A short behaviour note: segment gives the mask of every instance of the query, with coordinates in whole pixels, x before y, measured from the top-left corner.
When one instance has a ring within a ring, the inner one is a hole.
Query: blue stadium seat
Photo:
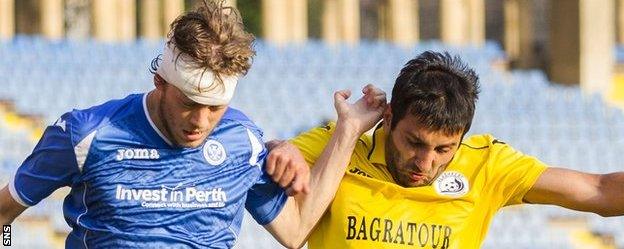
[[[551,84],[542,71],[530,70],[503,72],[491,68],[491,62],[505,59],[505,55],[498,43],[488,42],[482,47],[457,47],[445,45],[438,41],[424,41],[409,49],[382,42],[363,41],[357,46],[342,45],[331,47],[319,41],[311,41],[303,45],[275,47],[260,40],[256,45],[257,55],[248,74],[241,79],[232,105],[244,111],[265,131],[265,139],[288,138],[319,124],[324,120],[335,119],[332,93],[340,89],[351,89],[356,99],[364,83],[373,83],[390,93],[394,80],[405,63],[419,53],[426,50],[447,51],[459,55],[479,73],[482,89],[471,133],[490,133],[526,154],[535,155],[547,163],[592,172],[623,170],[618,156],[624,154],[624,115],[621,110],[609,107],[600,96],[583,94],[579,88]],[[152,77],[148,70],[152,59],[161,53],[164,41],[141,40],[129,43],[106,44],[91,40],[51,42],[40,37],[18,36],[11,40],[0,42],[0,75],[5,76],[0,91],[0,98],[14,100],[19,113],[44,115],[48,125],[73,108],[85,108],[113,98],[121,98],[131,92],[144,92],[153,89]],[[582,214],[557,208],[532,207],[520,210],[505,210],[496,217],[489,229],[501,232],[495,236],[488,236],[482,248],[573,248],[560,231],[548,229],[544,231],[545,221],[551,217],[586,217]],[[0,121],[0,176],[10,175],[34,146],[25,133],[15,133],[2,126]],[[252,220],[247,217],[236,248],[279,248],[278,244]],[[60,202],[45,202],[39,207],[31,209],[29,216],[50,216],[57,231],[67,228],[59,212]],[[619,247],[624,247],[624,219],[616,218],[603,225],[604,219],[594,219],[592,225],[596,231],[614,234]],[[624,61],[624,46],[616,50],[618,61]],[[45,248],[44,244],[27,245],[33,248]],[[517,236],[527,236],[519,241]],[[0,182],[9,180],[5,176]]]

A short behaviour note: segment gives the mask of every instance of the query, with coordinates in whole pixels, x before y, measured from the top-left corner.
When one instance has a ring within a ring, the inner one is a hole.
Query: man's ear
[[[388,130],[388,128],[389,130],[391,125],[392,119],[392,114],[391,105],[390,107],[389,103],[384,111],[383,116],[384,129]]]
[[[155,87],[159,90],[164,91],[165,86],[166,88],[167,83],[160,75],[156,74],[154,74],[154,83]]]

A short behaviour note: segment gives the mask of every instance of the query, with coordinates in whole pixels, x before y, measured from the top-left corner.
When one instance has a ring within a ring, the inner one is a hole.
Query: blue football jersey
[[[24,206],[35,205],[60,187],[71,186],[71,193],[65,198],[63,210],[66,221],[73,228],[66,241],[66,248],[229,248],[233,246],[240,230],[245,207],[259,224],[267,224],[277,216],[287,199],[283,189],[274,183],[262,169],[267,152],[262,139],[262,132],[240,111],[229,108],[202,146],[195,148],[180,148],[173,146],[159,131],[149,117],[146,105],[146,94],[135,94],[120,100],[115,100],[84,110],[77,110],[64,114],[55,124],[48,127],[33,152],[23,163],[10,183],[11,195]]]

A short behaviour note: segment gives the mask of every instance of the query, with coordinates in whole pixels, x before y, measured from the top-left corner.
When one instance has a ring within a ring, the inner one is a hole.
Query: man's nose
[[[192,111],[189,120],[190,124],[194,126],[193,128],[203,128],[208,126],[209,124],[209,118],[211,111],[209,107],[205,106],[206,107],[200,107]]]
[[[416,156],[414,160],[414,166],[422,172],[430,172],[432,169],[433,162],[434,156],[435,151],[430,151],[426,150],[428,151],[422,151],[416,155]]]

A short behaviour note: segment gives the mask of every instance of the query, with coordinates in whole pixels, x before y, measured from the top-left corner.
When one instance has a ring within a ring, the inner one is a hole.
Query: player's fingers
[[[370,99],[371,97],[371,103],[376,104],[377,104],[378,100],[380,99],[384,99],[385,102],[386,95],[384,91],[378,88],[374,87],[373,86],[367,95]]]
[[[377,108],[380,104],[380,102],[385,101],[385,96],[383,95],[378,95],[368,94],[362,97],[366,100],[366,103],[368,107]]]
[[[297,194],[295,190],[291,187],[287,187],[289,188],[286,188],[285,193],[287,196],[293,196]]]
[[[386,93],[385,92],[380,90],[381,91],[371,92],[370,94],[372,98],[384,98],[386,97]]]
[[[300,168],[294,178],[291,185],[294,191],[298,193],[303,193],[308,194],[309,192],[309,187],[306,186],[309,185],[309,168],[305,167],[306,168]]]
[[[275,173],[276,161],[277,161],[276,157],[276,151],[271,151],[267,157],[267,159],[265,167],[265,171],[266,171],[268,175],[273,176],[274,171]]]
[[[372,94],[372,95],[377,96],[386,96],[386,92],[380,89],[375,89]]]
[[[296,175],[292,184],[287,188],[290,189],[293,195],[296,195],[302,193],[303,186],[302,185],[299,181],[297,176]]]
[[[309,168],[305,168],[298,176],[297,179],[302,185],[302,193],[307,194],[311,193],[310,192],[310,170]]]
[[[291,163],[287,163],[285,167],[284,172],[278,182],[281,187],[284,188],[290,185],[295,175],[295,170],[296,170],[292,165],[288,165]]]
[[[363,90],[363,93],[366,94],[377,95],[381,93],[383,93],[385,92],[381,89],[372,84],[367,84]]]
[[[376,100],[377,96],[385,96],[385,92],[379,88],[378,88],[371,84],[369,84],[365,86],[362,91],[365,95],[366,100],[369,105],[373,105],[376,104]]]
[[[281,179],[285,166],[283,162],[283,158],[280,156],[276,158],[275,169],[273,175],[272,173],[272,177],[273,181],[277,183]]]
[[[362,93],[366,94],[369,93],[373,92],[375,90],[375,86],[374,85],[369,83],[370,84],[365,85],[362,90]]]
[[[375,96],[369,93],[370,94],[366,94],[365,97],[368,105],[371,106],[375,104]]]
[[[351,95],[351,91],[349,90],[339,90],[334,93],[334,101],[337,102],[342,102],[347,100]]]
[[[373,107],[375,108],[379,108],[385,106],[387,100],[385,95],[379,95],[374,97],[374,102]]]

